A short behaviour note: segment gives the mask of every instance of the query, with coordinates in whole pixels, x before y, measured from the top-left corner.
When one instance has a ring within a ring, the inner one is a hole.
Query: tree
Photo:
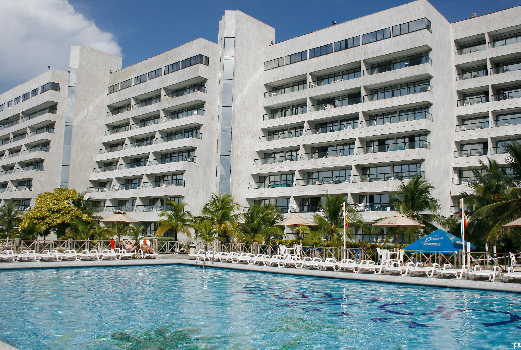
[[[183,233],[189,237],[191,237],[190,228],[192,224],[192,216],[190,212],[184,210],[186,204],[180,204],[173,201],[169,201],[168,203],[170,207],[169,211],[164,210],[158,215],[165,218],[158,222],[159,226],[156,231],[156,237],[160,237],[164,235],[167,231],[172,231],[174,235],[174,240],[178,240],[178,233]]]
[[[205,204],[202,210],[203,215],[212,222],[213,227],[218,239],[222,242],[228,243],[235,235],[237,231],[237,223],[240,215],[236,213],[240,208],[240,204],[236,203],[231,195],[232,194],[212,194],[208,203]]]
[[[192,223],[192,227],[194,228],[195,238],[202,241],[206,242],[210,242],[214,241],[216,232],[215,233],[214,227],[212,221],[204,217],[196,217]]]
[[[93,221],[89,222],[83,220],[75,216],[71,221],[69,229],[67,231],[67,236],[76,240],[81,240],[94,239],[98,238],[99,234],[99,224]]]
[[[128,226],[128,230],[127,232],[128,234],[132,239],[137,247],[139,244],[140,238],[144,236],[144,234],[145,228],[139,223],[133,223]]]
[[[15,204],[11,202],[6,202],[0,209],[0,224],[5,228],[8,239],[12,229],[21,222],[21,212],[15,209]]]
[[[280,228],[275,226],[275,222],[283,220],[283,214],[272,204],[267,205],[253,204],[248,209],[246,213],[242,214],[243,220],[244,222],[239,225],[240,239],[247,243],[251,243],[255,241],[261,243],[268,241],[273,237],[282,237],[283,232]]]
[[[52,230],[56,230],[57,236],[62,238],[65,234],[66,230],[72,222],[73,218],[77,218],[86,222],[90,222],[94,220],[90,215],[81,211],[82,210],[73,203],[79,199],[79,195],[74,189],[62,188],[57,188],[52,192],[45,192],[38,195],[35,202],[35,206],[29,210],[23,219],[20,225],[20,229],[25,229],[30,221],[34,222],[38,231],[47,234]]]
[[[507,223],[520,217],[521,213],[521,167],[521,144],[517,142],[512,142],[505,147],[508,153],[507,162],[511,172],[509,173],[499,167],[486,166],[481,174],[475,173],[477,177],[477,183],[472,185],[474,193],[466,196],[467,200],[471,203],[471,218],[473,223],[483,234],[482,239],[489,244],[494,244],[502,238],[510,234],[514,237],[519,234],[519,230],[508,230],[503,227]],[[488,164],[494,164],[490,160]]]
[[[127,235],[129,233],[130,225],[129,223],[125,222],[111,222],[110,224],[104,227],[103,227],[102,231],[104,236],[111,238],[115,236],[117,237],[117,242],[121,241],[121,236]]]
[[[398,190],[393,198],[393,202],[398,212],[407,216],[413,220],[425,225],[424,230],[428,233],[432,232],[438,228],[433,223],[439,223],[444,219],[437,213],[439,208],[439,202],[430,194],[434,187],[425,179],[419,176],[412,178],[406,183],[402,180]],[[419,232],[418,228],[406,229],[406,233],[410,236]]]
[[[344,229],[343,206],[345,199],[344,195],[339,194],[335,195],[330,195],[328,194],[325,201],[321,202],[320,206],[323,211],[322,215],[318,214],[314,214],[314,219],[318,226],[318,231],[336,246],[341,245],[343,238],[342,239]],[[361,220],[359,214],[350,206],[346,206],[347,218],[349,222],[357,222]],[[346,228],[346,235],[351,238],[351,230]]]

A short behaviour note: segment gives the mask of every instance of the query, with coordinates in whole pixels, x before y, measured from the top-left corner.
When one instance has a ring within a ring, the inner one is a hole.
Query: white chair
[[[65,250],[63,254],[59,254],[59,256],[61,259],[62,260],[70,260],[68,261],[76,260],[80,260],[80,259],[77,252],[74,250]]]
[[[452,264],[444,264],[443,268],[438,270],[436,273],[438,278],[439,277],[450,277],[454,276],[458,279],[462,279],[463,275],[464,275],[468,274],[468,270],[469,270],[468,266],[464,265],[460,268],[454,268]]]
[[[102,256],[102,260],[119,260],[119,257],[113,249],[107,250],[109,249],[104,249],[101,254]]]
[[[326,258],[326,260],[320,263],[319,264],[319,268],[323,270],[329,270],[327,269],[335,270],[335,265],[336,267],[337,262],[335,258]]]
[[[6,250],[1,254],[0,255],[0,261],[10,261],[14,262],[18,261],[18,254],[15,254],[13,250]]]
[[[38,262],[39,260],[39,258],[36,253],[35,250],[23,250],[21,254],[18,255],[18,261],[31,261]]]
[[[439,264],[435,263],[431,266],[426,266],[421,262],[419,262],[415,264],[417,265],[412,266],[408,264],[405,272],[403,275],[415,276],[421,274],[425,274],[427,277],[432,278],[437,270],[441,267],[440,266]]]
[[[509,267],[508,270],[508,272],[503,274],[502,277],[502,281],[506,283],[510,281],[510,280],[521,279],[521,272],[515,272],[514,267]]]
[[[474,270],[469,271],[468,274],[469,279],[473,280],[477,277],[486,277],[490,280],[488,281],[494,282],[496,277],[499,277],[501,274],[501,268],[497,265],[493,266],[493,269],[484,269],[479,265],[475,265],[473,269]]]
[[[97,250],[95,249],[90,251],[88,250],[82,250],[82,252],[78,254],[79,260],[100,260],[101,258],[101,257]]]
[[[255,255],[251,253],[242,253],[236,257],[232,260],[232,263],[248,263],[248,262],[251,258],[255,257]]]
[[[349,271],[354,272],[354,271],[359,265],[355,260],[349,259],[342,259],[341,261],[336,263],[335,266],[335,271]]]
[[[40,261],[60,261],[62,260],[57,250],[53,250],[49,251],[50,250],[44,250],[43,252],[39,254]]]

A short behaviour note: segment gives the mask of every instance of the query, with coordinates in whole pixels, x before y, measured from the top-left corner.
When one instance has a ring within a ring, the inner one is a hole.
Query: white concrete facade
[[[0,124],[9,125],[0,131],[0,140],[14,140],[0,146],[2,173],[0,177],[0,198],[32,205],[37,194],[60,186],[89,191],[105,216],[116,209],[133,212],[135,219],[153,224],[167,199],[181,200],[197,215],[212,193],[228,189],[242,206],[270,202],[287,212],[313,213],[320,198],[333,193],[344,194],[363,214],[367,221],[390,215],[389,195],[406,179],[421,174],[435,186],[434,196],[440,201],[443,216],[455,210],[458,196],[469,189],[465,183],[472,180],[471,170],[488,156],[505,164],[504,145],[511,140],[521,139],[521,6],[451,24],[426,0],[420,0],[275,44],[275,29],[239,11],[227,11],[219,25],[217,44],[201,38],[121,70],[121,59],[82,47],[72,47],[70,73],[53,70],[0,95]],[[45,163],[44,171],[20,171],[38,152],[17,155],[17,149],[26,150],[44,135],[50,139],[51,149],[40,157]],[[7,102],[49,81],[59,83],[61,91],[51,91],[7,107]],[[22,138],[17,135],[54,121],[56,132]],[[58,105],[56,112],[23,122],[24,116],[53,103]],[[32,179],[32,191],[8,190],[17,186],[26,178]],[[66,139],[68,125],[72,126],[69,158]]]

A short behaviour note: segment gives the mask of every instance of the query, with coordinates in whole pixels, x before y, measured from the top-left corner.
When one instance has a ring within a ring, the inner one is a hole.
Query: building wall
[[[275,203],[290,213],[299,211],[309,216],[317,210],[316,202],[327,194],[344,194],[368,221],[391,215],[394,209],[387,197],[413,174],[419,173],[435,186],[434,195],[440,202],[440,213],[446,215],[457,210],[457,200],[462,193],[470,191],[471,170],[489,157],[506,165],[503,143],[521,138],[521,6],[451,24],[426,0],[419,0],[275,44],[275,29],[239,11],[226,11],[219,25],[217,44],[201,38],[121,70],[121,58],[78,46],[71,47],[70,73],[51,70],[0,96],[0,120],[3,124],[57,102],[57,114],[47,114],[0,130],[0,139],[15,136],[27,127],[29,131],[56,119],[55,133],[42,133],[0,146],[0,152],[30,147],[39,140],[51,140],[50,152],[25,152],[17,156],[2,155],[0,165],[5,172],[0,175],[0,183],[12,187],[25,178],[33,179],[32,191],[0,190],[2,200],[34,199],[36,194],[62,185],[89,191],[105,217],[115,210],[131,211],[136,219],[147,222],[150,230],[167,198],[185,202],[189,211],[197,215],[212,193],[230,192],[244,208],[254,203]],[[49,91],[2,110],[2,104],[50,81],[60,83],[60,91]],[[361,44],[319,55],[315,48],[334,43],[358,37]],[[37,156],[45,160],[45,171],[10,171],[8,167],[22,165]],[[67,161],[65,130],[72,123],[70,176],[62,177]],[[202,60],[171,72],[173,63],[200,56]],[[393,29],[413,28],[420,19],[428,19],[430,26],[422,20],[422,29],[399,35]],[[374,35],[387,37],[367,44],[363,35],[385,29]],[[401,111],[402,122],[388,115]],[[287,64],[272,69],[273,59]],[[340,130],[333,130],[334,121],[344,123]],[[305,53],[305,59],[295,59],[297,53]],[[325,84],[324,76],[337,75]],[[231,100],[226,92],[232,86]],[[390,62],[394,68],[383,67]]]

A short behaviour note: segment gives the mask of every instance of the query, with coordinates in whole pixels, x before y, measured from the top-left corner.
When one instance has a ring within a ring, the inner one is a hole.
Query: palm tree
[[[178,240],[178,233],[183,233],[191,238],[191,234],[189,229],[191,226],[192,220],[192,216],[190,212],[184,210],[186,204],[177,203],[173,201],[169,201],[168,204],[170,208],[169,211],[164,210],[158,215],[165,218],[158,222],[159,226],[156,231],[156,237],[161,237],[168,231],[172,231],[174,236],[174,240]]]
[[[44,235],[44,232],[39,231],[37,227],[37,225],[34,221],[30,220],[27,225],[23,228],[19,228],[19,230],[17,236],[18,237],[23,240],[36,240],[39,234],[40,235]]]
[[[232,237],[236,234],[239,215],[237,212],[240,208],[240,204],[236,203],[231,195],[232,194],[212,194],[208,203],[205,204],[202,210],[203,215],[211,221],[218,239],[222,242],[226,243],[230,242]]]
[[[0,223],[6,230],[8,240],[12,228],[18,225],[17,224],[21,222],[21,212],[15,209],[15,204],[12,202],[6,202],[0,209]]]
[[[328,194],[325,201],[320,203],[320,206],[323,211],[322,215],[318,214],[314,214],[314,219],[318,226],[318,231],[322,233],[322,235],[327,237],[335,245],[340,245],[342,241],[341,237],[343,234],[344,227],[343,208],[343,204],[345,201],[345,196],[341,194],[333,195]],[[347,218],[349,222],[357,222],[361,220],[360,215],[351,206],[347,206]],[[346,230],[346,235],[351,238],[351,230]]]
[[[127,233],[132,239],[135,243],[137,246],[140,240],[140,239],[143,235],[144,231],[144,227],[139,223],[133,223],[129,225]]]
[[[261,243],[268,241],[273,237],[282,237],[282,230],[278,227],[275,226],[275,222],[283,220],[283,214],[272,204],[267,205],[253,204],[248,208],[247,212],[242,215],[244,222],[239,225],[240,238],[247,243],[250,243],[254,241]]]
[[[195,238],[201,240],[205,242],[210,242],[214,241],[216,232],[215,233],[214,227],[212,221],[204,217],[196,217],[192,223],[192,227],[194,228]]]
[[[439,202],[431,195],[431,191],[435,188],[427,180],[419,176],[417,176],[410,179],[408,183],[404,183],[402,180],[398,190],[393,201],[397,211],[422,224],[425,225],[425,230],[429,233],[437,229],[434,223],[442,221],[442,217],[437,214],[439,207]],[[413,231],[418,231],[418,229],[410,229]]]
[[[107,226],[102,229],[102,235],[109,237],[112,237],[116,236],[118,242],[121,241],[121,236],[128,234],[129,230],[129,223],[123,222],[113,222]]]
[[[68,236],[77,240],[85,240],[93,238],[97,235],[99,226],[98,222],[86,222],[76,217],[72,219],[70,226],[68,230]]]
[[[518,233],[518,231],[505,229],[503,225],[521,216],[521,171],[521,144],[517,142],[512,142],[505,147],[508,153],[507,163],[509,164],[510,172],[505,180],[505,171],[502,169],[499,170],[486,168],[478,179],[478,183],[473,186],[475,193],[468,196],[469,203],[479,203],[482,207],[471,207],[476,210],[471,213],[471,219],[484,235],[483,240],[489,243],[494,244],[505,235]],[[495,185],[495,192],[490,191],[491,184]]]

